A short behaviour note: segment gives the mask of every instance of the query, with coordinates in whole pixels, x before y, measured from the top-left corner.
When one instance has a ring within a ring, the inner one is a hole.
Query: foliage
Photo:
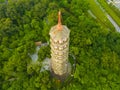
[[[120,19],[116,13],[111,9],[107,3],[108,2],[106,2],[103,0],[98,0],[105,9],[106,10],[109,15],[110,13],[110,16],[114,19],[116,23],[120,26],[120,22],[119,24],[120,20]]]
[[[108,19],[105,12],[101,7],[97,1],[99,0],[87,0],[87,1],[89,4],[90,9],[93,14],[97,17],[97,21],[99,21],[102,25],[103,26],[108,28],[112,30],[114,29],[113,25],[111,23]]]
[[[111,28],[111,30],[106,29],[103,25],[99,24],[102,23],[89,17],[87,12],[89,8],[88,1],[84,0],[62,0],[58,2],[57,0],[8,0],[9,2],[0,4],[0,90],[119,90],[120,88],[120,67],[119,69],[120,63],[120,33],[116,32]],[[59,9],[62,11],[62,22],[70,28],[70,53],[74,55],[76,59],[76,66],[75,73],[71,77],[71,79],[67,82],[61,82],[52,77],[49,71],[40,72],[41,68],[41,63],[46,57],[50,57],[50,46],[42,46],[38,53],[39,57],[38,61],[33,63],[29,55],[35,52],[36,47],[34,43],[37,41],[45,42],[49,42],[49,33],[50,27],[57,23],[57,13]],[[111,27],[113,26],[108,26]]]
[[[116,14],[120,19],[120,11],[117,7],[112,4],[109,4],[109,6]]]

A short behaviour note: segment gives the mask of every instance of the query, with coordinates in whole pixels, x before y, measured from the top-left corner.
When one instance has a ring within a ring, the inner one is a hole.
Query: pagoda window
[[[54,40],[54,43],[57,44],[57,40]]]
[[[62,44],[64,42],[61,40],[59,40],[59,43]]]
[[[59,47],[59,50],[63,50],[63,47]]]
[[[56,49],[59,47],[55,46],[53,47]]]
[[[56,55],[58,55],[58,52],[55,52]]]

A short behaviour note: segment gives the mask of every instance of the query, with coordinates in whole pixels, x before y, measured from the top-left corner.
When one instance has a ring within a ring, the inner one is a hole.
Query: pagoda
[[[66,27],[68,26],[62,25],[61,20],[61,13],[59,10],[58,15],[58,24],[52,27],[49,33],[50,35],[50,39],[51,55],[51,71],[53,75],[59,79],[63,79],[67,77],[70,73],[70,64],[68,59],[69,49],[69,40],[70,30]]]

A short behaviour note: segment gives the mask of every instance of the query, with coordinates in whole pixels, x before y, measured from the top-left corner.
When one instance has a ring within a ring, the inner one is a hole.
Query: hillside
[[[119,90],[120,88],[120,49],[119,51],[120,45],[120,33],[116,31],[114,27],[101,10],[93,0],[62,0],[58,2],[57,0],[10,0],[6,3],[2,2],[0,5],[0,90]],[[66,81],[62,82],[52,77],[50,71],[46,70],[41,72],[42,64],[45,58],[50,58],[50,49],[49,45],[44,45],[39,49],[38,54],[38,58],[34,63],[29,55],[36,53],[36,47],[35,42],[41,41],[43,44],[45,43],[49,44],[49,31],[51,27],[57,24],[57,14],[59,10],[62,12],[62,23],[67,26],[70,30],[70,47],[69,52],[70,54],[69,59],[71,63],[77,66],[72,68],[73,71],[70,77]],[[112,15],[117,15],[115,11],[114,10],[112,11],[105,8],[106,12],[110,14],[112,18]],[[96,19],[91,16],[88,12],[89,9],[97,18]],[[118,16],[119,19],[112,19],[119,25],[117,21],[120,19],[120,17]],[[71,56],[72,54],[75,58],[75,62]],[[106,19],[106,21],[103,20]],[[105,5],[107,4],[102,4]]]

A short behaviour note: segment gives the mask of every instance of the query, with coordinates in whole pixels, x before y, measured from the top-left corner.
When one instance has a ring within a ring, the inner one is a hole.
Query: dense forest
[[[120,34],[114,30],[112,30],[103,26],[96,20],[90,16],[88,12],[89,8],[89,4],[84,0],[59,0],[61,1],[55,0],[8,0],[8,2],[1,2],[0,5],[0,90],[120,90]],[[76,67],[69,80],[62,82],[56,79],[51,77],[50,71],[46,71],[40,72],[42,64],[41,63],[46,57],[50,58],[50,48],[48,44],[48,46],[44,46],[38,51],[39,58],[34,64],[28,54],[29,53],[31,54],[35,52],[35,47],[36,49],[35,42],[40,41],[44,43],[49,41],[49,31],[51,27],[57,23],[57,14],[60,9],[62,13],[62,23],[67,26],[70,30],[70,51],[76,58]]]

